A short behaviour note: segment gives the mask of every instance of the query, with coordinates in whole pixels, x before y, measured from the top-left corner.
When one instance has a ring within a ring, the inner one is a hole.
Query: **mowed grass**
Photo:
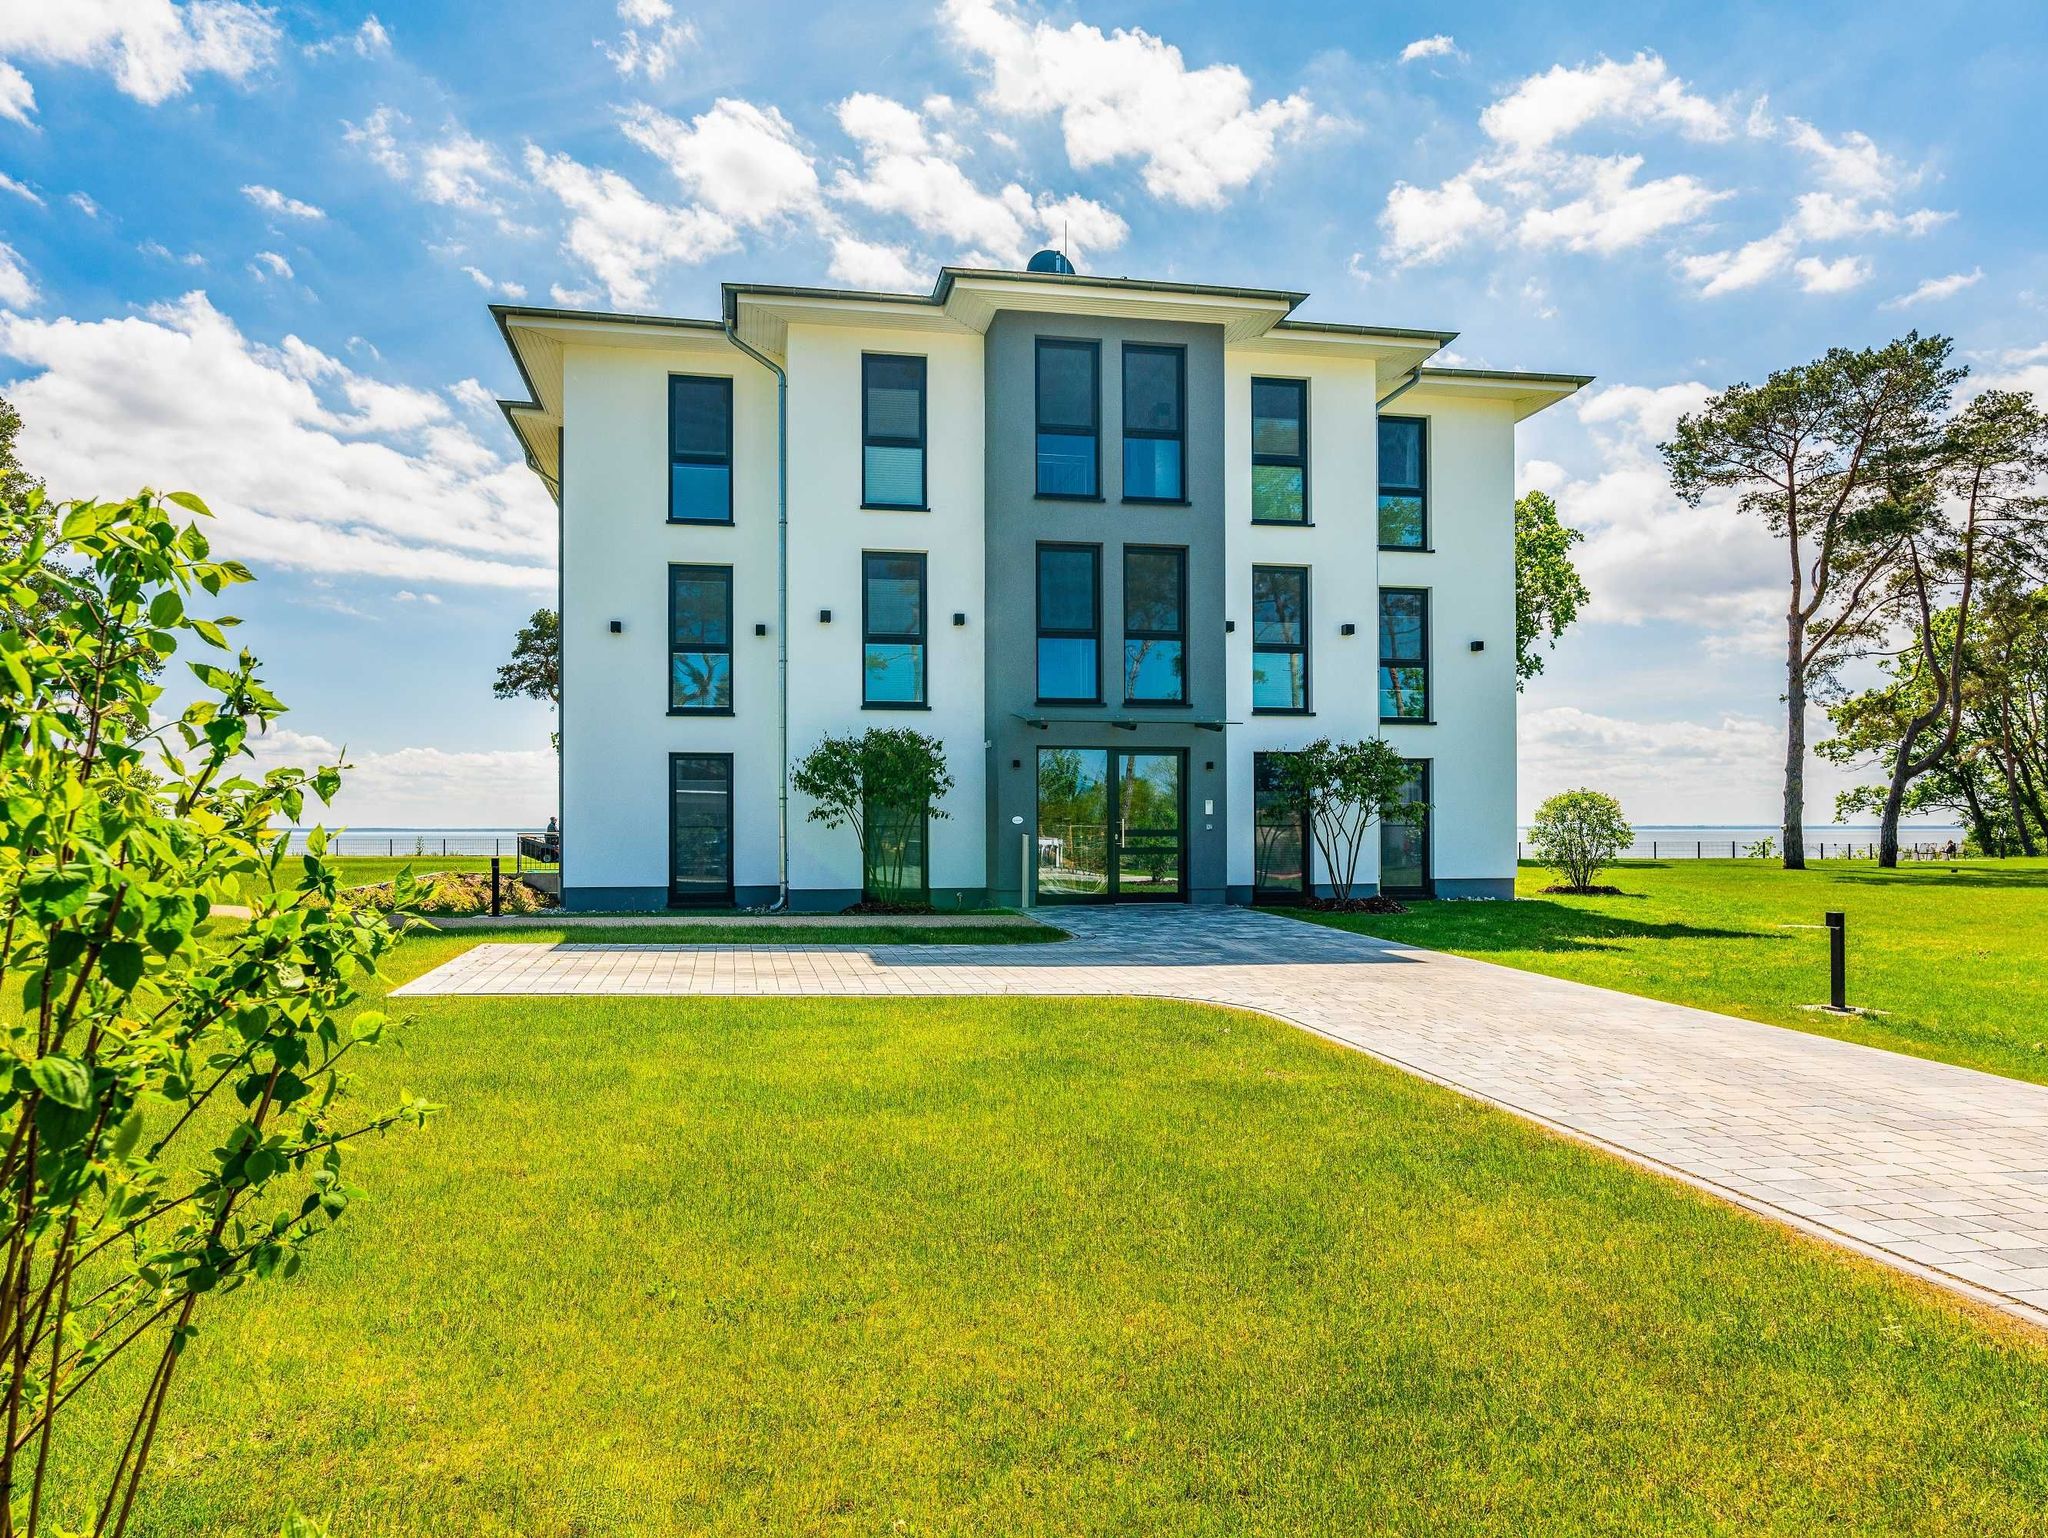
[[[1301,918],[1498,963],[2048,1083],[2048,860],[1957,861],[1884,871],[1867,862],[1829,862],[1791,873],[1765,860],[1685,861],[1612,866],[1600,879],[1626,895],[1601,898],[1544,895],[1555,876],[1526,864],[1518,874],[1516,903],[1432,902],[1415,904],[1406,916],[1294,914]],[[1829,909],[1847,914],[1848,1002],[1879,1014],[1839,1017],[1803,1008],[1828,1000],[1828,936],[1819,927]]]
[[[1267,1019],[1188,1004],[1115,1000],[589,1000],[419,999],[402,1045],[365,1056],[361,1090],[372,1103],[403,1084],[450,1106],[443,1121],[363,1148],[351,1176],[372,1192],[298,1278],[218,1299],[184,1360],[137,1529],[150,1535],[268,1535],[292,1505],[350,1535],[1131,1534],[2039,1533],[2048,1500],[2048,1345],[2031,1331]],[[469,936],[407,939],[393,971],[413,976],[475,942]],[[88,1495],[69,1464],[59,1474],[63,1516],[79,1518]]]

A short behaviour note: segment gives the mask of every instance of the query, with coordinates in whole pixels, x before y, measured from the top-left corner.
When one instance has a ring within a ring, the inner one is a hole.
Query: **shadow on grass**
[[[1873,886],[1972,888],[2007,890],[2030,888],[2048,890],[2048,868],[2037,866],[2009,869],[1976,865],[1951,866],[1941,863],[1927,863],[1888,871],[1873,867],[1860,871],[1826,871],[1822,873],[1838,883]]]
[[[1603,913],[1568,902],[1539,898],[1523,898],[1511,903],[1418,903],[1406,917],[1332,914],[1303,910],[1286,910],[1290,916],[1388,939],[1467,953],[1526,951],[1567,952],[1608,948],[1612,942],[1692,940],[1786,942],[1794,937],[1780,932],[1711,927],[1677,922],[1644,922]]]

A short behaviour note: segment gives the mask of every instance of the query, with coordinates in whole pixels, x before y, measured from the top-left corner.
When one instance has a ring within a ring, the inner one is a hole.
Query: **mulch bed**
[[[1541,890],[1546,895],[1604,896],[1617,896],[1626,895],[1621,888],[1609,885],[1574,886],[1562,884],[1545,887]]]
[[[862,900],[840,910],[842,914],[852,916],[900,917],[930,915],[937,911],[929,904],[907,904],[873,900]]]
[[[1408,913],[1409,908],[1394,899],[1380,894],[1368,897],[1344,899],[1314,897],[1305,901],[1302,906],[1319,912],[1391,915]]]

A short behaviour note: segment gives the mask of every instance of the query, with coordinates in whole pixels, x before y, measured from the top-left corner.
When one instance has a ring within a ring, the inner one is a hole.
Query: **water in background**
[[[1654,825],[1634,824],[1635,841],[1624,858],[1724,858],[1744,856],[1750,847],[1767,838],[1778,844],[1780,831],[1775,825]],[[1880,834],[1877,823],[1806,825],[1803,836],[1810,858],[1872,857]],[[1943,848],[1952,840],[1960,849],[1965,831],[1959,824],[1930,823],[1901,823],[1900,840],[1902,849]],[[1517,840],[1526,842],[1529,828],[1523,824],[1517,830]]]

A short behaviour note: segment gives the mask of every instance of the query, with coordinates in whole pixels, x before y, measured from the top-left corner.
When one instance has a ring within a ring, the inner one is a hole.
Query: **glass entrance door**
[[[1185,894],[1185,755],[1178,751],[1127,752],[1092,748],[1041,748],[1038,752],[1037,891],[1043,901],[1181,900]]]

